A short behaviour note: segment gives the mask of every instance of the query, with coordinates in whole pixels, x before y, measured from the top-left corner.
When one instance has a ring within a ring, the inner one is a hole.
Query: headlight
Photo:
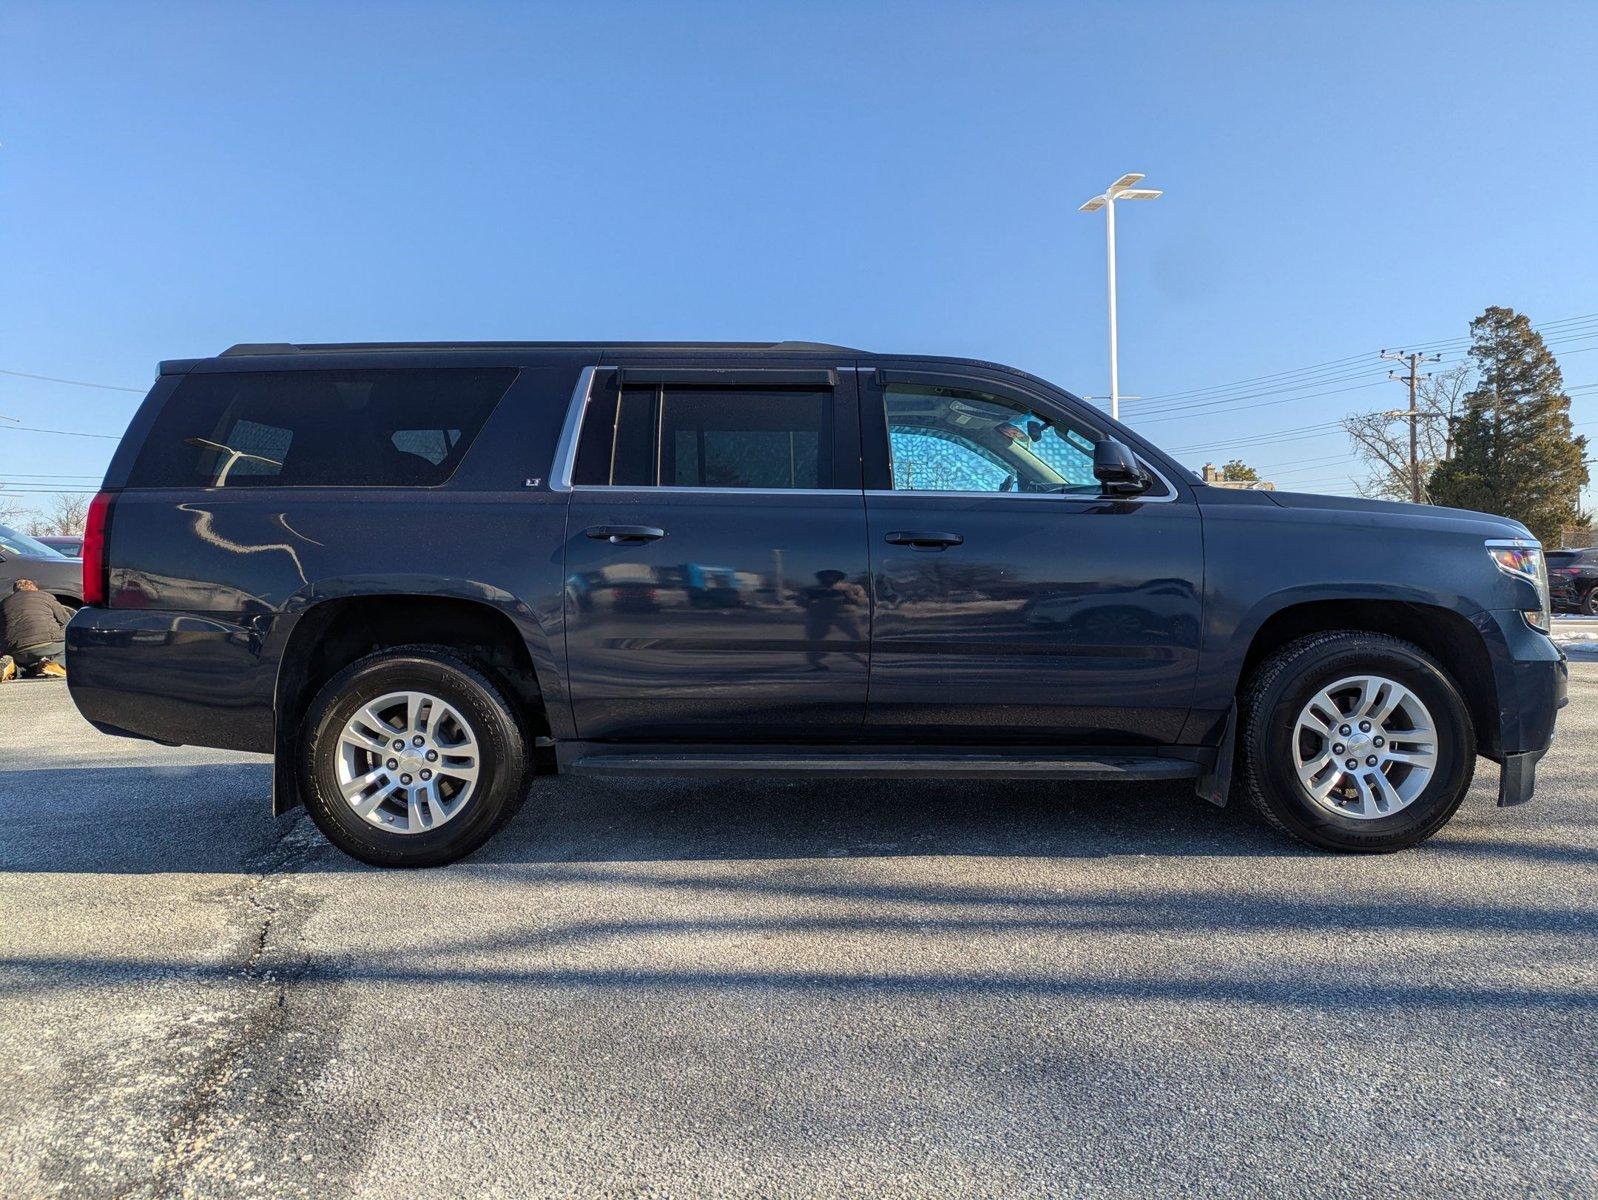
[[[1535,541],[1524,539],[1489,540],[1485,543],[1487,551],[1500,571],[1508,575],[1529,581],[1536,589],[1539,605],[1536,610],[1523,610],[1523,617],[1531,627],[1545,633],[1551,632],[1551,617],[1546,566],[1541,545]]]

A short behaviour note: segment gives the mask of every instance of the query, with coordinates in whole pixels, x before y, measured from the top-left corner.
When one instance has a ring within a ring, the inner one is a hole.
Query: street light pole
[[[1115,211],[1114,196],[1109,196],[1106,200],[1107,271],[1108,279],[1108,320],[1111,416],[1113,420],[1119,420],[1118,346],[1115,229]]]
[[[1110,415],[1115,421],[1119,418],[1118,344],[1115,227],[1115,204],[1117,200],[1153,200],[1164,194],[1161,190],[1137,188],[1133,186],[1145,177],[1139,173],[1129,173],[1121,177],[1102,194],[1091,199],[1079,207],[1080,212],[1095,212],[1102,208],[1106,214],[1107,261],[1110,370]]]

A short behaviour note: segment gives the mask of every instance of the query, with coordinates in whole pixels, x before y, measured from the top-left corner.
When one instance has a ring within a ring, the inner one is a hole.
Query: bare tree
[[[1368,497],[1407,500],[1412,496],[1408,419],[1402,409],[1382,412],[1354,414],[1342,420],[1342,427],[1354,443],[1355,455],[1365,463],[1369,473],[1359,490]],[[1465,397],[1471,386],[1471,368],[1465,363],[1446,371],[1438,372],[1422,380],[1417,390],[1417,453],[1422,501],[1432,502],[1426,485],[1436,465],[1453,457],[1452,434],[1455,420],[1463,414]]]
[[[32,517],[29,532],[34,536],[68,536],[81,535],[84,531],[89,501],[83,494],[64,492],[52,495],[49,509]]]
[[[5,491],[3,485],[0,485],[0,524],[15,527],[23,523],[24,519],[32,515],[32,510],[23,504],[21,500],[14,495],[8,496]]]

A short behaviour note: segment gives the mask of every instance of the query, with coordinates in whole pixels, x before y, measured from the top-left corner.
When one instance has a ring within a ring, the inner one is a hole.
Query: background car
[[[52,594],[63,604],[74,609],[82,605],[82,568],[80,559],[67,557],[39,540],[5,526],[0,526],[0,596],[10,593],[15,579],[32,579],[41,590]]]
[[[1598,547],[1584,549],[1549,551],[1546,556],[1552,606],[1557,609],[1579,612],[1588,615],[1598,615]]]
[[[46,535],[34,539],[56,550],[63,555],[75,558],[80,556],[83,542],[83,535]]]

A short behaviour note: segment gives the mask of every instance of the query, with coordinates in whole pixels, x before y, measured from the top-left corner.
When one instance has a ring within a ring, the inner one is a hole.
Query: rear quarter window
[[[449,480],[492,410],[517,376],[516,369],[401,369],[209,373],[186,376],[158,415],[131,471],[129,486],[150,488],[332,486],[434,486]]]

